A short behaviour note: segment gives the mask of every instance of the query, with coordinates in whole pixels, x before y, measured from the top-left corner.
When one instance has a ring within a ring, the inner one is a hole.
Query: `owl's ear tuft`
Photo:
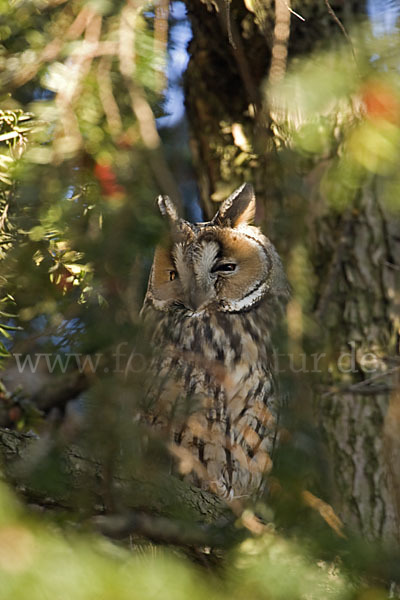
[[[157,202],[162,216],[168,221],[170,228],[170,232],[174,240],[180,239],[182,236],[187,237],[192,237],[193,233],[189,223],[181,218],[179,217],[177,208],[174,202],[167,196],[160,195],[157,199]]]
[[[237,189],[224,201],[213,219],[213,223],[220,226],[235,228],[242,224],[247,224],[252,223],[254,219],[256,205],[253,185],[246,183]]]
[[[159,195],[157,199],[158,206],[162,216],[168,219],[170,223],[176,225],[179,220],[177,209],[175,205],[169,196],[165,196]]]

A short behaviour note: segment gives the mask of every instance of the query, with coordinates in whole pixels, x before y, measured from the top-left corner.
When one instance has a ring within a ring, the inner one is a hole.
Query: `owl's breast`
[[[194,462],[193,468],[199,483],[224,495],[245,495],[259,486],[263,475],[272,466],[271,457],[276,439],[278,410],[274,376],[274,362],[268,335],[264,335],[264,344],[260,343],[262,335],[252,318],[230,318],[226,314],[216,313],[194,318],[180,319],[177,323],[167,319],[158,329],[155,339],[156,352],[152,367],[155,377],[151,387],[152,404],[150,409],[152,423],[164,429],[178,446],[189,451]]]

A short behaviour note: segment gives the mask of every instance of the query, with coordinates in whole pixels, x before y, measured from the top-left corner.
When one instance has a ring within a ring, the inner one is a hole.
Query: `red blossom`
[[[125,189],[122,185],[118,184],[115,174],[110,164],[102,162],[103,163],[96,162],[94,169],[94,174],[100,184],[102,192],[104,196],[114,196],[118,195],[125,194]]]
[[[395,124],[400,124],[400,104],[398,96],[395,91],[388,84],[374,80],[369,80],[364,86],[361,92],[361,95],[367,117],[373,120],[380,120],[382,119]]]

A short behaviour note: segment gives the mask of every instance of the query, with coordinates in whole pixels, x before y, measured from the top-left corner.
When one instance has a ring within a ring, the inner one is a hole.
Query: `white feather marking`
[[[264,282],[250,294],[238,300],[232,300],[223,304],[222,308],[223,312],[237,312],[247,308],[249,308],[262,299],[262,298],[269,289],[269,282]]]
[[[200,256],[200,260],[199,264],[203,273],[208,275],[211,271],[211,270],[214,265],[217,256],[219,251],[219,246],[217,242],[208,242],[204,245]]]
[[[188,289],[190,282],[190,273],[188,268],[187,261],[185,256],[184,249],[182,244],[176,244],[173,250],[173,255],[177,271],[184,289]]]
[[[188,312],[188,316],[191,318],[195,318],[200,317],[204,315],[206,311],[206,308],[195,312]]]

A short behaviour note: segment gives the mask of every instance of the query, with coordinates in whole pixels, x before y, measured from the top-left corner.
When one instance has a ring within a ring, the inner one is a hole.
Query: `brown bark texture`
[[[398,237],[398,219],[385,210],[380,199],[379,181],[371,180],[365,183],[352,207],[342,215],[334,227],[324,218],[315,223],[317,255],[325,260],[315,264],[318,275],[316,316],[328,334],[328,346],[331,352],[329,370],[324,382],[331,381],[326,390],[317,399],[317,413],[320,425],[329,449],[334,497],[334,503],[347,525],[369,539],[381,539],[388,542],[400,539],[398,480],[400,469],[398,458],[399,445],[398,396],[398,380],[399,356],[398,352],[399,306],[400,245]]]
[[[305,285],[309,287],[308,310],[298,318],[310,322],[315,333],[308,341],[307,352],[324,352],[319,371],[311,380],[292,373],[291,378],[293,411],[297,413],[310,413],[323,444],[329,475],[325,489],[319,491],[326,501],[331,502],[348,529],[367,538],[389,544],[400,539],[399,397],[396,370],[399,366],[399,307],[400,245],[398,217],[387,210],[382,202],[379,177],[371,177],[360,186],[351,205],[339,212],[329,207],[318,185],[320,176],[329,165],[326,157],[299,176],[280,160],[272,140],[273,134],[262,89],[268,77],[274,41],[275,2],[230,2],[185,0],[194,35],[189,50],[191,58],[185,77],[187,111],[191,130],[191,142],[204,210],[208,218],[214,211],[214,205],[245,180],[253,182],[258,199],[258,220],[264,220],[264,229],[278,248],[289,269],[299,241],[306,245],[309,263]],[[328,5],[345,28],[365,15],[365,2],[308,2],[291,2],[291,8],[303,17],[304,22],[292,14],[287,44],[288,60],[329,44],[332,48],[338,35],[347,43]],[[293,302],[288,305],[292,312],[298,306],[295,288]],[[292,336],[291,349],[298,342]]]

